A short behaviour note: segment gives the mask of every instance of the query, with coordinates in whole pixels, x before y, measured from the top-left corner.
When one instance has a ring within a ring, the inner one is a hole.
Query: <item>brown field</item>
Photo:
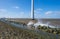
[[[35,24],[37,21],[38,20],[26,19],[8,19],[9,21],[13,21],[23,23],[27,24],[29,21],[33,21]]]
[[[56,39],[57,37],[55,35],[51,35],[49,33],[43,34],[43,32],[37,33],[35,31],[32,31],[32,30],[25,30],[25,29],[21,29],[21,28],[14,27],[12,25],[7,24],[0,21],[0,39]],[[8,21],[16,21],[16,22],[22,22],[22,23],[26,23],[27,24],[29,21],[31,21],[31,19],[8,19]],[[35,22],[37,22],[37,20],[34,20]],[[57,38],[60,39],[60,36]],[[49,21],[49,20],[46,20],[46,21]],[[44,21],[45,22],[45,20]],[[54,36],[52,37],[52,36]],[[50,19],[51,20],[51,19]],[[57,20],[58,21],[58,20]],[[51,21],[52,22],[52,21]]]
[[[50,25],[58,26],[56,25],[60,26],[60,19],[41,19],[39,20],[43,23],[48,23],[48,21]],[[29,21],[33,21],[35,24],[37,21],[37,19],[34,20],[30,19],[15,19],[11,18],[13,19],[9,19],[7,20],[12,21],[19,22],[27,24]]]
[[[40,39],[40,35],[37,34],[37,33],[26,30],[20,28],[14,27],[13,26],[0,21],[0,39]]]

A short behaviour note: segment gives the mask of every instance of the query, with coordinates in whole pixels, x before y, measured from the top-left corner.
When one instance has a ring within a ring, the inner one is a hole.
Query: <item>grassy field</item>
[[[38,33],[40,32],[37,33],[33,30],[26,30],[25,28],[25,30],[21,28],[18,28],[14,27],[11,25],[6,24],[2,22],[0,22],[0,26],[1,25],[4,27],[5,25],[5,28],[1,28],[0,27],[0,31],[4,31],[4,33],[5,33],[7,29],[7,33],[10,34],[4,37],[3,35],[4,38],[9,39],[7,38],[12,39],[60,39],[60,36],[57,37],[56,34],[54,35],[51,34],[50,36],[50,33],[43,34],[45,33],[42,32]],[[30,20],[31,22],[31,19],[10,19],[7,21],[12,21],[20,23],[24,23],[27,24]],[[48,21],[55,22],[57,20],[54,21],[50,19],[51,20],[42,20],[44,21]],[[36,23],[37,21],[38,20],[34,20]],[[3,34],[0,35],[2,37]],[[58,19],[57,21],[59,21]],[[32,21],[33,21],[33,20],[32,20]]]
[[[0,21],[0,39],[42,39],[40,38],[44,39],[42,38],[44,37],[34,32],[29,30],[25,30],[20,28],[13,27],[12,25],[9,25]]]

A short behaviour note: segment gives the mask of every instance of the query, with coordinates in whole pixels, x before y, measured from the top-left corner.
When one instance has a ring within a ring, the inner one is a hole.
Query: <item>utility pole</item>
[[[31,0],[31,17],[33,21],[34,19],[34,0]]]

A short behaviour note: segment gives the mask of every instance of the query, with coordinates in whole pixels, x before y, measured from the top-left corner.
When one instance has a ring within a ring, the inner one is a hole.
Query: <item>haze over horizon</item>
[[[31,16],[31,14],[30,10],[31,12],[31,0],[0,0],[0,18],[6,17],[7,18],[31,18],[30,14]],[[35,18],[60,18],[60,0],[34,0],[34,12]]]

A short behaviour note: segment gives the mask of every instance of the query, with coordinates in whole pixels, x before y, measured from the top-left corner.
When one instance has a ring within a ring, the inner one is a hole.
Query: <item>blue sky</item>
[[[30,16],[31,12],[30,14],[31,8],[31,0],[0,0],[0,18],[4,17],[9,18],[31,18],[31,14]],[[35,18],[60,18],[60,0],[34,0],[34,8]]]

